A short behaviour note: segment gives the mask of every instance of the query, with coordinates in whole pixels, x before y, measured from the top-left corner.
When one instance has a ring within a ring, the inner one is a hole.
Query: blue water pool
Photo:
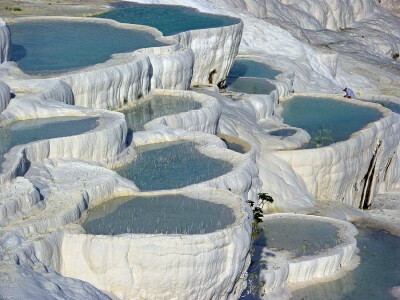
[[[273,79],[281,73],[276,70],[265,64],[257,62],[252,60],[246,59],[236,59],[233,65],[228,76],[237,77],[251,77],[264,78]]]
[[[208,233],[225,228],[234,223],[235,217],[232,209],[224,205],[191,198],[181,195],[165,195],[161,196],[137,197],[124,197],[113,199],[93,208],[89,210],[87,217],[82,225],[86,232],[90,234],[116,235],[126,233],[155,234],[155,233],[172,234],[201,234]]]
[[[232,170],[233,166],[228,162],[211,158],[200,153],[195,147],[196,144],[192,142],[166,142],[164,143],[154,144],[138,147],[136,149],[138,156],[132,163],[115,170],[122,176],[131,180],[142,190],[156,190],[180,188],[192,184],[203,182],[225,174]]]
[[[175,114],[201,108],[201,104],[193,100],[187,98],[172,96],[166,96],[156,95],[147,100],[140,104],[128,109],[122,111],[125,115],[126,120],[128,128],[133,132],[142,130],[144,129],[144,125],[152,120],[163,116]]]
[[[3,155],[15,146],[29,143],[35,141],[46,139],[76,135],[80,134],[95,128],[96,127],[98,118],[94,117],[90,118],[84,117],[56,117],[54,118],[49,118],[20,121],[15,122],[3,128],[0,128],[0,162],[4,161]]]
[[[370,107],[362,106],[351,103],[351,100],[344,102],[326,98],[300,97],[295,97],[281,103],[283,109],[282,116],[285,123],[291,126],[301,128],[305,130],[311,135],[311,141],[302,148],[312,148],[324,146],[349,139],[352,134],[360,130],[367,125],[381,118],[382,114],[379,110]]]
[[[318,300],[322,299],[343,300],[347,300],[361,299],[365,300],[388,299],[396,299],[391,293],[391,289],[396,286],[400,286],[400,238],[389,234],[387,232],[364,228],[359,228],[359,233],[357,237],[357,246],[360,250],[359,256],[361,257],[360,265],[354,270],[348,273],[343,277],[335,281],[317,284],[294,292],[291,299]]]
[[[266,247],[271,250],[289,252],[291,258],[296,258],[302,256],[314,255],[318,253],[334,247],[340,243],[339,232],[338,228],[330,223],[313,220],[294,218],[283,218],[274,218],[265,220],[262,224],[263,234],[255,243],[256,246]]]
[[[173,35],[182,32],[191,30],[211,28],[227,26],[239,23],[239,19],[232,18],[224,16],[201,13],[194,9],[181,6],[140,4],[134,3],[120,2],[113,4],[115,9],[111,11],[96,17],[112,19],[122,23],[138,24],[145,25],[157,28],[160,31],[166,36]]]
[[[85,22],[63,21],[33,21],[29,22],[22,22],[9,25],[11,33],[11,59],[17,63],[19,68],[29,74],[40,74],[44,75],[54,73],[58,73],[91,65],[103,62],[111,58],[112,54],[117,53],[130,52],[138,49],[163,45],[150,34],[142,31],[123,29],[104,24]]]
[[[266,80],[262,78],[242,77],[228,77],[226,81],[226,89],[229,91],[241,93],[252,94],[268,94],[272,92],[272,91],[276,89],[275,85],[272,84]]]
[[[360,100],[368,102],[370,102],[382,105],[382,106],[391,110],[396,113],[400,114],[400,105],[396,103],[389,101],[374,100],[370,100],[358,99]]]

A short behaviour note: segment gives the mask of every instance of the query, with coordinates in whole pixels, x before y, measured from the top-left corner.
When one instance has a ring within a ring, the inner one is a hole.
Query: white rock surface
[[[122,299],[141,299],[145,298],[156,299],[178,298],[191,299],[234,299],[239,296],[243,288],[243,277],[247,270],[249,262],[248,250],[250,246],[251,219],[249,210],[245,210],[245,205],[239,197],[229,197],[227,192],[212,190],[200,190],[203,199],[235,207],[236,222],[227,228],[212,233],[196,235],[134,234],[126,234],[115,236],[110,236],[78,234],[66,234],[63,240],[61,251],[62,260],[60,272],[65,276],[82,279]]]
[[[5,21],[1,18],[0,19],[0,64],[10,59],[10,54],[11,36],[10,31]]]
[[[11,97],[10,90],[8,86],[3,82],[0,81],[0,113],[5,110],[10,101]]]
[[[5,160],[2,165],[3,172],[0,175],[0,182],[3,183],[17,176],[23,175],[31,162],[38,161],[48,158],[71,158],[106,163],[111,163],[116,157],[120,153],[125,149],[127,129],[124,117],[121,113],[97,110],[97,111],[67,105],[59,102],[47,100],[41,100],[35,97],[25,97],[27,98],[14,99],[7,108],[0,116],[0,125],[4,126],[18,120],[23,120],[39,118],[46,118],[60,116],[78,116],[97,117],[99,118],[97,127],[92,130],[80,135],[70,136],[38,141],[23,145],[16,146],[5,155]]]
[[[383,112],[383,117],[352,136],[349,140],[320,148],[291,151],[280,151],[276,154],[287,162],[303,179],[309,191],[317,198],[341,201],[353,206],[362,208],[370,205],[379,188],[385,189],[392,186],[394,182],[398,182],[397,155],[397,151],[400,140],[399,130],[400,122],[399,115],[388,111],[375,105]],[[375,104],[364,104],[372,107]],[[393,160],[393,168],[391,163]]]
[[[358,232],[355,226],[348,222],[325,217],[296,214],[274,214],[265,216],[264,219],[287,218],[293,218],[311,220],[328,223],[338,228],[338,235],[340,238],[340,243],[334,247],[316,255],[299,257],[295,259],[286,259],[282,253],[269,251],[267,248],[262,249],[262,259],[266,260],[266,268],[260,270],[260,280],[265,280],[267,283],[262,290],[266,295],[261,299],[281,299],[287,297],[288,293],[286,283],[292,284],[308,282],[309,283],[314,283],[318,280],[328,279],[336,274],[346,268],[354,267],[357,244],[354,237]]]

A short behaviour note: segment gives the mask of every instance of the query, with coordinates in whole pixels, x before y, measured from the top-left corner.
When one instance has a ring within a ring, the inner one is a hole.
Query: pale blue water
[[[151,34],[135,30],[130,30],[118,28],[109,25],[84,22],[62,21],[37,21],[33,22],[22,22],[9,25],[11,33],[11,59],[17,63],[19,68],[29,74],[47,74],[64,72],[70,70],[84,67],[103,62],[111,58],[112,54],[117,53],[130,52],[138,49],[164,45],[160,42],[155,40]]]
[[[293,295],[292,299],[298,300],[302,299],[307,300],[318,300],[322,299],[343,300],[353,300],[357,299],[368,300],[372,300],[395,299],[388,291],[395,286],[400,286],[400,238],[389,234],[387,232],[364,228],[358,228],[359,232],[357,239],[357,246],[360,250],[361,263],[356,269],[346,274],[344,277],[332,282],[322,283],[305,288],[292,293]]]
[[[277,88],[272,84],[266,80],[262,78],[236,77],[228,77],[226,83],[226,89],[229,91],[250,94],[268,94]]]
[[[327,249],[332,248],[340,243],[338,228],[331,224],[314,220],[286,218],[278,218],[274,219],[269,219],[260,224],[264,230],[263,237],[257,240],[255,244],[257,246],[268,247],[269,249],[277,251],[282,250],[288,251],[292,254],[292,258],[309,255],[314,255]]]
[[[282,116],[285,123],[291,126],[301,128],[307,131],[311,137],[311,141],[302,148],[312,148],[324,146],[349,139],[352,134],[360,130],[367,125],[381,118],[382,114],[379,110],[372,108],[358,105],[351,103],[351,100],[345,102],[333,100],[328,98],[296,97],[281,103],[283,109]]]
[[[391,110],[396,113],[400,114],[400,105],[396,103],[389,101],[374,100],[370,100],[358,99],[359,100],[367,102],[370,102],[379,104]]]
[[[303,256],[316,255],[321,252],[334,247],[340,243],[339,232],[338,228],[329,223],[313,220],[294,218],[283,218],[268,219],[260,224],[260,227],[263,228],[263,232],[254,243],[254,252],[252,256],[252,261],[259,261],[259,263],[252,264],[249,269],[249,272],[258,276],[259,271],[268,267],[263,261],[262,252],[263,247],[268,247],[270,250],[290,252],[292,259]],[[248,287],[242,294],[241,299],[252,300],[260,299],[255,292],[251,293]],[[253,281],[248,277],[248,282],[254,285],[260,284],[257,278]],[[320,298],[321,300],[330,298]]]
[[[190,99],[172,96],[161,96],[157,95],[146,101],[140,104],[128,109],[122,111],[125,116],[128,128],[133,132],[142,130],[144,129],[144,125],[152,120],[163,116],[170,115],[197,109],[201,108],[201,104],[197,102]]]
[[[106,202],[90,210],[87,218],[82,225],[88,234],[93,234],[114,235],[127,233],[150,234],[158,233],[169,234],[201,234],[213,232],[217,230],[225,228],[234,223],[235,217],[232,209],[224,205],[191,198],[181,195],[164,195],[162,196],[136,197],[123,197],[114,199]]]
[[[236,59],[230,71],[228,76],[237,77],[251,77],[264,78],[273,79],[281,73],[276,70],[265,64],[257,62],[252,60],[246,59]]]
[[[123,167],[116,170],[118,174],[133,181],[141,190],[156,190],[180,188],[192,184],[203,182],[225,174],[232,170],[233,166],[228,162],[208,157],[200,153],[195,147],[195,143],[191,142],[167,142],[163,143],[153,144],[134,148],[138,153],[138,157],[131,163]]]
[[[95,17],[112,19],[122,23],[138,24],[150,26],[156,28],[166,36],[173,35],[182,32],[191,30],[211,28],[227,26],[239,23],[239,19],[232,18],[224,16],[201,13],[194,9],[181,6],[157,5],[140,4],[134,3],[119,2],[114,4],[115,9],[111,11]]]
[[[53,118],[48,118],[19,121],[13,123],[3,128],[0,128],[0,163],[4,160],[3,155],[15,146],[29,143],[35,141],[46,139],[76,135],[86,132],[93,129],[97,126],[97,122],[98,118],[94,117],[90,118],[84,117],[57,117]]]

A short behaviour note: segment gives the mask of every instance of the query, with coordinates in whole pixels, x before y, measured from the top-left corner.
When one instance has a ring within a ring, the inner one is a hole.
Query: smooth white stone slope
[[[388,190],[399,181],[397,152],[400,140],[400,115],[391,112],[387,109],[375,104],[358,102],[358,104],[377,108],[384,114],[380,120],[370,124],[364,129],[353,134],[349,140],[333,144],[329,146],[319,148],[290,151],[280,151],[276,154],[286,161],[303,179],[308,189],[316,198],[321,199],[341,201],[353,206],[364,208],[368,208],[378,190]]]
[[[1,18],[0,19],[0,64],[10,59],[10,54],[11,36],[10,31],[5,21]]]
[[[8,86],[3,82],[0,81],[0,113],[5,110],[10,101],[11,97],[10,90]]]

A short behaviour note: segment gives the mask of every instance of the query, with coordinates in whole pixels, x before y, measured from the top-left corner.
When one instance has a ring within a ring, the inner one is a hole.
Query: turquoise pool
[[[374,108],[354,104],[350,101],[337,101],[329,98],[295,97],[289,100],[281,102],[283,109],[282,116],[285,123],[291,126],[301,128],[305,130],[311,135],[311,141],[302,148],[312,148],[326,146],[331,144],[349,139],[352,134],[360,130],[369,124],[380,119],[383,115],[380,111]]]
[[[365,228],[359,228],[359,233],[357,237],[357,246],[360,250],[359,256],[361,257],[360,265],[354,270],[348,273],[343,277],[334,281],[323,283],[319,283],[310,287],[293,292],[292,300],[318,300],[323,299],[342,300],[349,299],[347,300],[361,299],[365,300],[388,299],[395,299],[390,290],[396,286],[400,286],[400,238],[383,231],[376,230]]]
[[[170,115],[197,109],[201,108],[201,104],[193,100],[181,97],[171,96],[166,96],[156,95],[147,100],[140,104],[128,109],[123,110],[122,113],[124,113],[129,130],[134,132],[139,131],[144,129],[144,125],[152,120],[163,116]]]
[[[123,29],[104,24],[87,22],[61,21],[31,21],[29,22],[22,22],[9,25],[11,33],[11,59],[17,63],[19,68],[25,72],[32,75],[37,74],[45,75],[63,72],[104,62],[111,58],[112,54],[117,53],[130,52],[138,49],[163,45],[150,34],[142,31]]]
[[[224,16],[201,13],[196,9],[181,6],[140,4],[136,3],[119,2],[114,4],[114,10],[111,11],[96,17],[112,19],[122,23],[138,24],[150,26],[156,28],[166,36],[173,35],[182,32],[191,30],[211,28],[227,26],[239,23],[239,19],[232,18]]]
[[[133,162],[123,167],[116,170],[118,174],[133,181],[141,190],[157,190],[181,188],[188,185],[203,182],[225,174],[232,170],[233,166],[228,162],[211,158],[200,153],[195,147],[196,144],[192,142],[167,142],[137,147],[136,149],[138,156]]]
[[[266,80],[262,78],[242,77],[228,77],[226,81],[226,89],[229,91],[241,93],[252,94],[269,94],[277,88],[272,84]]]
[[[98,118],[94,117],[90,118],[84,117],[57,117],[53,118],[48,118],[18,121],[0,129],[0,163],[4,160],[3,155],[15,146],[29,143],[35,141],[46,139],[76,135],[86,132],[93,129],[97,126],[97,122]]]
[[[265,64],[261,63],[248,59],[236,59],[233,65],[228,76],[235,77],[251,77],[273,79],[281,73],[276,70]]]
[[[275,251],[282,251],[289,252],[291,258],[295,258],[303,256],[315,255],[330,248],[334,247],[340,243],[339,232],[337,227],[329,223],[313,220],[294,218],[283,218],[266,219],[261,225],[263,229],[263,236],[258,239],[255,243],[256,246],[265,247]]]
[[[372,100],[368,100],[360,99],[359,100],[367,102],[370,102],[382,105],[383,107],[387,108],[396,113],[400,114],[400,105],[396,103],[389,101]]]
[[[217,230],[225,228],[234,223],[235,217],[232,209],[224,205],[191,198],[181,195],[164,195],[162,196],[134,197],[123,197],[114,199],[106,202],[89,210],[87,219],[84,220],[83,227],[88,234],[93,234],[114,235],[127,233],[144,234],[154,234],[158,233],[167,234],[203,234],[213,232]]]

